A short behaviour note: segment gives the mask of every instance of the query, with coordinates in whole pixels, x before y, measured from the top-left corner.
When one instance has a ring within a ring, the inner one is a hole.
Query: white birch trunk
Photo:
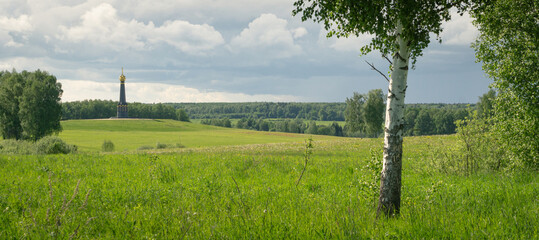
[[[397,25],[397,43],[399,47],[398,51],[393,55],[393,67],[389,84],[387,100],[385,123],[385,132],[383,158],[383,168],[381,174],[380,192],[377,215],[383,213],[387,216],[398,215],[400,211],[401,189],[402,157],[403,130],[404,126],[404,101],[407,84],[407,79],[410,50],[409,42],[401,37],[402,25],[399,21]]]

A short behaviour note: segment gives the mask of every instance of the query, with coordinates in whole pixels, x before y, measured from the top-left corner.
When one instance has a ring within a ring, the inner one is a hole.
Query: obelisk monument
[[[123,67],[122,69],[122,73],[119,78],[120,80],[120,98],[119,102],[117,106],[117,118],[128,118],[128,105],[126,101],[125,86],[125,82],[126,78],[123,73]]]

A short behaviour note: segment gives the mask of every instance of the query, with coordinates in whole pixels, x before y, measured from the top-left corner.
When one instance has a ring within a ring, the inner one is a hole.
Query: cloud
[[[4,42],[4,46],[11,47],[19,47],[24,45],[20,42],[13,37],[14,35],[19,36],[22,40],[26,40],[27,34],[33,30],[29,15],[21,15],[17,18],[0,17],[0,44]]]
[[[259,101],[282,102],[300,101],[300,97],[288,95],[256,94],[234,93],[219,91],[204,91],[179,85],[175,85],[159,83],[126,83],[126,95],[128,102],[158,103],[161,102],[250,102]],[[74,101],[79,101],[89,99],[94,99],[119,100],[119,83],[106,83],[84,80],[76,80],[60,79],[64,93],[61,100],[65,102]]]
[[[288,29],[287,24],[287,20],[279,18],[273,14],[263,14],[256,19],[249,23],[248,28],[243,29],[240,34],[232,39],[230,45],[232,51],[245,53],[251,51],[260,51],[265,50],[264,55],[276,58],[286,58],[300,54],[302,50],[301,46],[295,43],[294,40],[304,36],[308,33],[305,28]]]
[[[472,19],[468,13],[464,13],[461,17],[456,11],[451,11],[451,20],[442,24],[443,30],[441,34],[442,42],[443,44],[454,45],[469,45],[475,40],[478,35],[478,30],[472,23]]]
[[[351,36],[347,38],[334,38],[330,39],[330,48],[331,48],[338,51],[345,52],[353,51],[356,52],[360,52],[361,47],[368,45],[371,41],[374,36],[375,35],[368,34],[364,34],[360,36]]]
[[[163,42],[183,52],[194,54],[202,54],[224,43],[224,40],[220,33],[211,26],[206,24],[200,25],[192,24],[186,21],[175,20],[173,21],[167,21],[160,26],[156,26],[151,21],[147,24],[138,21],[134,19],[130,21],[125,21],[119,18],[117,11],[113,6],[107,3],[103,3],[98,6],[91,9],[82,15],[80,25],[71,27],[61,26],[60,33],[57,37],[62,40],[77,43],[85,42],[100,46],[105,46],[111,49],[117,50],[147,50],[157,46]]]

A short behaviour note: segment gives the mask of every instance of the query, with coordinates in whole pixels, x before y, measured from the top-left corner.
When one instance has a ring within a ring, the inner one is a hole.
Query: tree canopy
[[[517,162],[522,162],[535,169],[539,168],[539,40],[539,3],[535,0],[499,0],[479,11],[472,12],[481,35],[474,44],[477,60],[482,62],[484,71],[494,80],[493,86],[497,91],[498,95],[494,101],[494,113],[491,124],[493,132],[499,136],[504,149],[508,149],[508,155],[504,158]]]
[[[39,70],[32,72],[24,71],[18,74],[15,70],[11,72],[3,72],[0,75],[0,121],[2,124],[2,134],[5,139],[13,138],[16,139],[29,139],[35,141],[45,136],[61,130],[60,124],[62,109],[60,103],[62,93],[61,84],[57,82],[56,77],[46,72]]]

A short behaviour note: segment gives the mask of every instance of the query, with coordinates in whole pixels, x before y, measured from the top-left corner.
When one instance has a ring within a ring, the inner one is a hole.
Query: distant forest
[[[348,131],[344,123],[336,123],[345,121],[345,116],[346,103],[283,103],[261,102],[252,102],[248,103],[163,103],[155,104],[129,103],[129,117],[134,118],[169,119],[179,120],[186,112],[189,118],[181,120],[196,119],[202,119],[200,123],[225,127],[231,127],[263,131],[270,131],[345,136],[364,136]],[[455,121],[464,119],[469,116],[471,110],[475,110],[475,104],[407,104],[405,112],[405,135],[410,136],[445,134],[455,133]],[[77,119],[90,119],[115,117],[117,102],[101,100],[87,100],[83,101],[69,102],[62,103],[62,120]],[[317,121],[334,121],[334,123],[327,125],[314,122]],[[233,119],[238,119],[235,124],[231,123]]]

